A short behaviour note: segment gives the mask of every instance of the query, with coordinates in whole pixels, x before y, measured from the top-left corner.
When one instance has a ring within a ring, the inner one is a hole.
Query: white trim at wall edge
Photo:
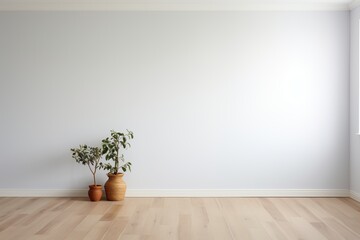
[[[360,194],[353,191],[350,191],[350,197],[354,200],[358,202],[360,202]]]
[[[345,189],[128,189],[126,193],[126,197],[349,197],[349,190]],[[87,197],[87,190],[83,189],[74,189],[70,190],[62,189],[0,189],[0,197]],[[356,198],[360,200],[360,195],[356,194],[352,192],[350,196],[356,200]]]
[[[352,10],[360,6],[360,0],[356,0],[352,1],[349,5],[349,9]]]
[[[109,2],[71,1],[73,2],[59,0],[50,2],[42,1],[42,2],[31,0],[30,1],[10,2],[12,1],[0,2],[0,11],[346,11],[357,6],[357,2],[335,1],[328,0],[308,1],[301,0],[285,1],[271,1],[265,2],[261,0],[255,0],[237,3],[236,2],[228,3],[215,2],[203,3],[183,3],[179,1],[172,3],[158,3],[154,2],[144,3],[123,3]]]

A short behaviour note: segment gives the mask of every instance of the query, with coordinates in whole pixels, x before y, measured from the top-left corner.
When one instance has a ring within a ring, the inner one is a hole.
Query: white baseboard
[[[126,192],[128,197],[349,197],[349,191],[345,189],[278,189],[148,189],[130,189]]]
[[[149,2],[143,1],[137,1],[134,3],[126,3],[119,1],[72,1],[41,1],[29,0],[27,1],[0,1],[0,11],[345,11],[357,7],[356,3],[349,4],[348,1],[331,0],[323,1],[306,1],[302,0],[284,1],[265,1],[261,0],[243,1],[227,1],[223,3],[219,1],[213,2],[199,1],[191,4],[191,1],[183,2],[166,3],[165,1],[153,1]]]
[[[352,192],[351,196],[348,189],[128,189],[126,193],[126,197],[348,197],[350,196],[355,199],[360,199],[360,196]],[[74,189],[70,190],[60,189],[0,189],[0,197],[87,197],[87,190],[83,189]]]
[[[360,194],[353,191],[350,191],[350,197],[354,200],[358,202],[360,202]]]
[[[73,189],[69,190],[61,189],[0,189],[0,197],[82,197],[87,196],[87,191],[89,190],[81,189]]]

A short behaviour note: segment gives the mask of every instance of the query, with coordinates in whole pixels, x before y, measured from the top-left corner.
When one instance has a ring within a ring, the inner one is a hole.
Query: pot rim
[[[102,189],[102,185],[89,185],[89,188],[96,189]]]
[[[120,173],[114,174],[109,172],[108,174],[107,172],[107,176],[110,177],[120,177],[124,176],[124,173]]]

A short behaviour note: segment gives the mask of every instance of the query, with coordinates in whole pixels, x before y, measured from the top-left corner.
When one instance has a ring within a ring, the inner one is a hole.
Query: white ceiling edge
[[[353,9],[360,6],[360,0],[355,0],[349,4],[344,2],[314,2],[312,3],[298,0],[290,3],[286,2],[275,2],[261,3],[251,2],[235,4],[235,3],[228,4],[224,3],[189,4],[173,3],[163,4],[165,3],[140,3],[136,4],[118,3],[93,3],[95,2],[89,3],[84,2],[80,3],[72,2],[57,3],[53,2],[52,3],[46,2],[38,3],[34,2],[20,3],[11,2],[3,3],[0,2],[0,11],[345,11]]]
[[[356,0],[352,1],[349,5],[349,9],[351,10],[356,8],[360,6],[360,0]]]

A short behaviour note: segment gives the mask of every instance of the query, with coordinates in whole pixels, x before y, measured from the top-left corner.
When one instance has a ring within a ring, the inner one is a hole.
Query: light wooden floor
[[[360,240],[360,204],[348,198],[128,198],[122,202],[111,202],[103,201],[95,203],[79,198],[0,198],[0,239],[45,239],[49,240],[64,239],[132,239],[203,239],[207,240],[216,239],[222,240],[233,239],[259,239],[263,240],[279,239],[283,240],[298,239],[320,240],[327,239],[341,240],[346,239]]]

